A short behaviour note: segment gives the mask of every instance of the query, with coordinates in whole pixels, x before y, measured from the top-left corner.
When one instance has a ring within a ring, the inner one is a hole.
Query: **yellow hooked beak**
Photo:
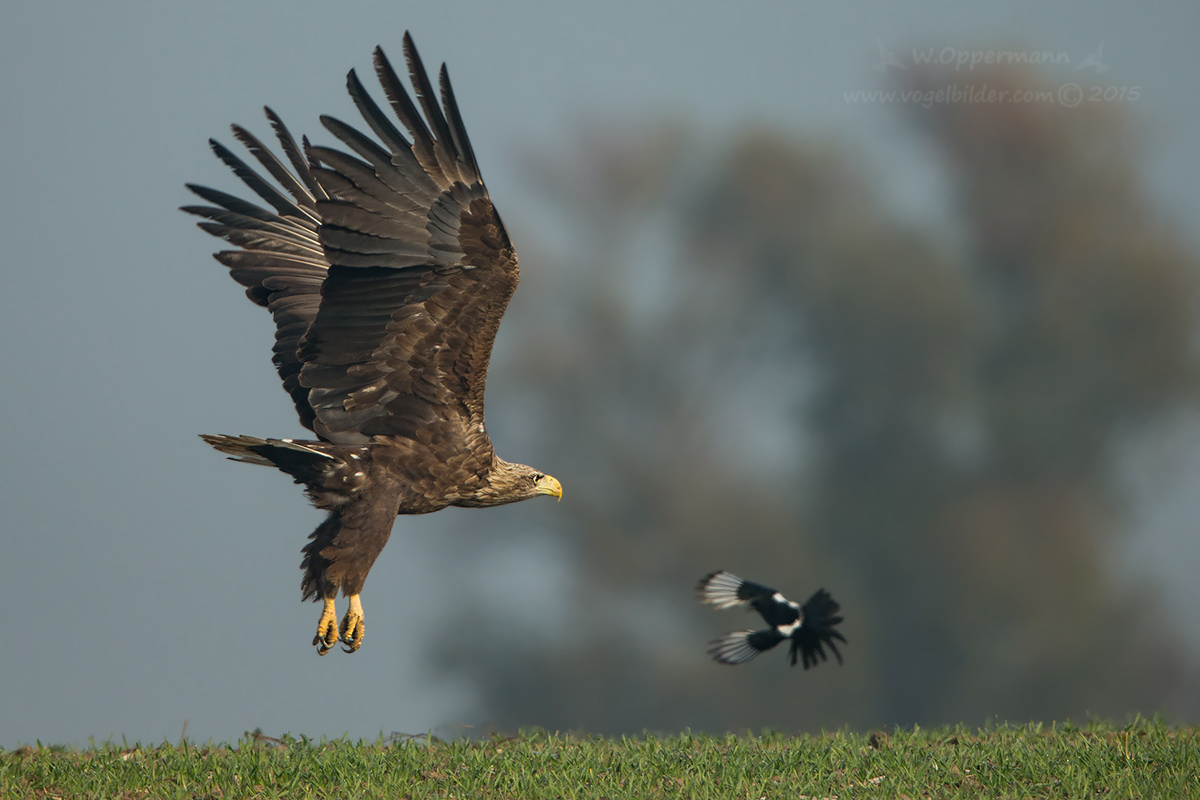
[[[561,500],[562,494],[562,487],[559,481],[553,477],[545,474],[536,484],[536,490],[538,494],[553,496],[557,500]]]

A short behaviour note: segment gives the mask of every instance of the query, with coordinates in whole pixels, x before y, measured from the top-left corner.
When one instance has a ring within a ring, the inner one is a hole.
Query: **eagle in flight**
[[[403,47],[416,103],[379,47],[374,50],[374,69],[404,134],[370,97],[353,70],[347,76],[348,91],[373,137],[331,116],[320,121],[349,151],[296,142],[277,114],[265,108],[285,162],[243,127],[232,125],[232,133],[260,165],[258,170],[213,139],[210,148],[262,202],[252,202],[201,185],[187,187],[210,205],[188,205],[181,210],[204,219],[198,226],[236,248],[214,253],[253,302],[269,310],[276,324],[274,363],[303,425],[316,435],[311,441],[204,434],[203,440],[235,460],[278,468],[304,487],[314,506],[329,512],[303,549],[302,598],[324,603],[313,644],[322,656],[340,640],[349,653],[360,648],[365,632],[361,593],[368,571],[387,542],[396,515],[429,513],[449,506],[488,507],[545,495],[561,498],[561,483],[535,468],[502,460],[494,451],[484,424],[484,398],[489,359],[500,321],[520,277],[516,253],[485,187],[444,64],[439,74],[440,104],[410,36],[405,33]],[[350,601],[339,627],[335,601],[339,589]]]

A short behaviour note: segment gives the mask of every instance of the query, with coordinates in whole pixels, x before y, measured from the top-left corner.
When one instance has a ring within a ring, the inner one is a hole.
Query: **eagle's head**
[[[457,503],[459,505],[488,506],[504,504],[532,498],[541,495],[547,495],[561,500],[562,494],[562,487],[559,481],[553,477],[526,465],[512,463],[496,458],[493,468],[487,478],[487,484],[473,496]]]
[[[561,500],[562,494],[562,487],[559,481],[552,476],[543,473],[533,468],[522,465],[519,465],[522,472],[518,481],[518,487],[523,490],[523,497],[527,498],[542,495],[552,496],[557,500]]]

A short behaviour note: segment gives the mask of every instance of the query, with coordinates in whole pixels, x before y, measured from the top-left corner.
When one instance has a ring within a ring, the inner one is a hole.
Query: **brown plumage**
[[[239,248],[214,254],[255,303],[270,310],[276,324],[274,363],[304,426],[316,433],[317,441],[203,435],[203,440],[237,460],[279,468],[304,486],[313,504],[330,512],[303,550],[303,598],[325,602],[314,644],[323,656],[340,637],[350,652],[361,646],[364,629],[359,595],[369,570],[388,539],[395,515],[429,513],[448,506],[487,507],[543,495],[562,496],[555,478],[496,456],[484,426],[484,393],[489,359],[498,325],[519,280],[517,256],[483,183],[444,65],[440,71],[441,106],[407,32],[403,48],[421,114],[380,48],[374,51],[374,67],[391,107],[411,139],[405,137],[366,92],[353,70],[348,74],[348,90],[375,140],[333,117],[321,117],[324,126],[354,153],[296,142],[277,115],[266,109],[287,164],[239,125],[231,129],[280,189],[219,143],[209,140],[214,152],[269,208],[200,185],[187,187],[211,204],[181,209],[204,218],[199,227]],[[339,589],[350,599],[350,608],[338,629],[333,602]]]

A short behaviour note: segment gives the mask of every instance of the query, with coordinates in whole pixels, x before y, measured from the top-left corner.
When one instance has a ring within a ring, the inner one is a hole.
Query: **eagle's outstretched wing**
[[[396,117],[407,131],[408,139],[372,100],[353,71],[348,75],[348,90],[375,139],[332,117],[322,117],[322,122],[351,152],[296,143],[274,114],[268,112],[293,169],[289,170],[246,131],[235,127],[234,133],[285,191],[281,192],[216,142],[213,149],[273,211],[203,187],[191,188],[216,207],[186,207],[187,211],[206,217],[204,228],[243,249],[216,254],[255,301],[271,309],[277,323],[276,364],[303,422],[323,439],[344,444],[364,443],[379,435],[407,439],[445,454],[472,453],[477,464],[491,463],[491,446],[484,429],[484,393],[488,363],[499,322],[518,282],[516,254],[483,184],[444,65],[439,73],[440,104],[409,34],[404,35],[404,50],[416,96],[415,103],[380,48],[375,49],[374,67]]]
[[[286,191],[286,195],[215,139],[208,141],[212,149],[271,209],[267,209],[232,195],[203,186],[187,184],[188,188],[213,206],[185,205],[181,210],[205,218],[198,227],[240,248],[215,252],[214,257],[229,269],[232,277],[246,288],[248,298],[271,311],[277,328],[273,359],[286,391],[291,395],[302,424],[312,430],[316,416],[308,398],[309,389],[300,385],[299,343],[317,315],[321,288],[328,271],[328,263],[317,235],[320,220],[316,202],[329,198],[312,175],[313,164],[309,162],[280,118],[269,108],[264,110],[292,167],[291,171],[266,146],[240,125],[231,126],[234,135]]]

